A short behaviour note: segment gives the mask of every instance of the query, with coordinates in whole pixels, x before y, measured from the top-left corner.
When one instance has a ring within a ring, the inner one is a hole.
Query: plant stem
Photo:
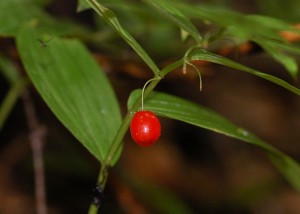
[[[92,205],[89,207],[88,214],[97,214],[98,212],[98,207],[94,205]]]
[[[29,83],[28,79],[26,78],[20,78],[14,82],[6,96],[0,107],[0,131],[1,131],[4,124],[11,111],[15,104],[17,100],[25,88]]]
[[[128,44],[143,60],[151,69],[156,76],[160,71],[152,59],[147,53],[139,44],[131,34],[122,27],[113,11],[108,8],[105,7],[96,0],[85,0],[85,2],[89,4],[101,17],[111,28],[115,30],[124,41],[128,43]]]
[[[105,187],[108,175],[108,169],[111,165],[112,160],[113,158],[121,147],[123,141],[122,141],[127,131],[134,112],[136,112],[141,105],[142,100],[142,96],[140,96],[135,103],[131,109],[129,110],[124,118],[120,128],[115,137],[112,146],[111,146],[103,163],[102,164],[99,174],[97,183],[100,184],[103,189]],[[150,92],[154,89],[161,79],[162,78],[157,75],[156,75],[155,79],[151,82],[144,92],[144,99],[148,96]],[[95,204],[91,204],[89,209],[88,214],[97,214],[98,212],[98,208]]]
[[[103,162],[103,166],[107,167],[111,166],[111,162],[113,158],[116,154],[122,143],[125,134],[128,129],[131,120],[133,115],[138,109],[141,105],[144,98],[145,100],[147,97],[153,90],[156,86],[164,77],[166,75],[171,71],[178,67],[182,65],[183,61],[179,60],[171,64],[163,69],[159,74],[160,75],[155,75],[152,80],[144,91],[144,93],[137,99],[132,107],[128,111],[118,132],[109,151],[108,150],[107,156]]]
[[[111,165],[112,160],[115,156],[120,148],[123,142],[124,141],[122,141],[129,127],[130,122],[135,111],[136,112],[141,106],[143,98],[144,100],[151,93],[156,86],[161,80],[161,79],[171,71],[180,66],[183,64],[183,60],[179,60],[175,62],[164,68],[159,74],[160,75],[155,75],[153,79],[145,90],[143,94],[143,97],[142,95],[136,100],[134,104],[128,111],[118,131],[103,163],[102,164],[97,181],[101,186],[104,189],[108,176],[108,169]],[[98,208],[95,204],[91,204],[89,209],[88,214],[97,214],[98,212]]]
[[[98,179],[98,183],[103,190],[107,181],[108,173],[108,168],[112,165],[112,161],[121,147],[123,138],[127,131],[134,112],[136,112],[141,105],[143,101],[155,87],[165,75],[175,68],[182,64],[182,60],[176,62],[168,66],[164,69],[161,72],[158,67],[147,53],[137,42],[131,35],[130,33],[123,29],[114,13],[110,10],[102,5],[96,0],[85,0],[101,17],[103,19],[123,38],[135,51],[143,60],[150,68],[154,74],[154,78],[145,90],[143,94],[137,99],[135,103],[132,107],[127,113],[113,141],[112,145],[109,150],[106,157],[103,162],[99,174]],[[88,212],[90,214],[96,214],[98,211],[98,207],[92,203]]]
[[[31,146],[33,154],[34,176],[35,180],[35,187],[36,209],[36,214],[47,214],[46,194],[45,183],[44,163],[43,160],[43,150],[44,140],[46,133],[46,128],[38,121],[35,108],[32,100],[30,94],[29,90],[24,90],[22,97],[24,105],[25,113],[27,118],[30,134],[30,138]]]

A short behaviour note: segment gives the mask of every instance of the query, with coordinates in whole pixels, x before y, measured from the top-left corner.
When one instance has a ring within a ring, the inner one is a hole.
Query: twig
[[[36,204],[37,214],[47,214],[46,196],[45,185],[44,167],[43,160],[43,151],[42,149],[46,132],[46,128],[39,123],[36,116],[36,112],[30,94],[29,90],[24,90],[22,97],[24,105],[25,113],[27,118],[30,135],[30,139],[33,156],[34,173],[35,181],[35,190]]]

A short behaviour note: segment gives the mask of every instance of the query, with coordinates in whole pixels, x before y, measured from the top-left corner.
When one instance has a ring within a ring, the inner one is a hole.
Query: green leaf
[[[77,26],[67,22],[60,20],[59,22],[45,12],[30,0],[0,0],[0,35],[5,36],[15,36],[20,27],[26,22],[31,21],[41,25],[45,29],[49,32],[57,34],[64,34],[72,32],[76,32],[80,30]]]
[[[119,22],[117,17],[116,16],[113,11],[105,7],[101,4],[95,0],[85,0],[100,16],[103,20],[107,22],[121,37],[127,42],[152,70],[154,74],[158,74],[160,70],[159,69],[147,53],[140,45],[131,35],[128,31],[125,30]]]
[[[59,119],[71,132],[96,158],[102,162],[104,160],[121,123],[121,117],[119,107],[113,90],[108,80],[88,51],[79,41],[63,39],[56,37],[50,40],[45,41],[47,37],[53,37],[42,33],[36,28],[26,25],[19,32],[17,36],[17,46],[21,56],[22,61],[30,78],[45,101],[50,108]],[[37,37],[44,41],[37,41]],[[114,157],[114,162],[119,158]]]
[[[296,79],[298,72],[298,66],[295,58],[289,56],[285,53],[279,49],[275,47],[267,45],[268,44],[260,44],[263,48],[266,51],[276,60],[283,65],[294,79]]]
[[[167,2],[160,0],[144,0],[147,4],[151,5],[162,13],[179,27],[186,33],[188,33],[193,37],[197,44],[199,44],[202,42],[202,38],[197,29],[191,22],[188,17],[181,13],[179,9],[173,7],[171,2]]]
[[[181,11],[182,14],[187,17],[192,19],[196,19],[209,22],[218,26],[226,28],[234,34],[239,37],[250,40],[260,36],[276,39],[280,39],[279,31],[284,30],[291,30],[293,29],[291,25],[285,22],[271,17],[256,15],[245,15],[231,10],[215,7],[217,6],[208,6],[204,4],[189,4],[181,2],[173,2],[169,0],[160,0],[168,4],[172,4],[173,7]]]
[[[177,7],[182,8],[182,12],[188,16],[191,17],[209,21],[225,28],[224,35],[236,37],[258,43],[276,60],[284,66],[294,79],[298,72],[298,67],[296,61],[284,52],[288,51],[299,55],[300,50],[298,46],[287,44],[280,35],[281,30],[282,31],[300,32],[300,31],[294,28],[291,24],[275,18],[258,15],[244,15],[228,10],[227,10],[202,6],[194,6],[182,4],[177,4]]]
[[[283,65],[294,79],[296,79],[298,72],[298,66],[297,62],[295,58],[289,55],[289,53],[296,54],[300,54],[300,48],[297,47],[287,43],[278,42],[278,41],[263,39],[264,38],[260,38],[256,39],[256,43],[257,43],[268,53],[276,60]]]
[[[20,25],[25,21],[36,18],[41,16],[41,12],[39,11],[37,7],[33,6],[30,1],[22,0],[24,1],[18,0],[4,0],[0,1],[0,35],[11,36],[13,36],[16,32]]]
[[[148,109],[153,111],[159,115],[175,119],[210,130],[216,132],[232,137],[245,141],[259,144],[260,140],[245,130],[237,127],[228,121],[224,118],[218,115],[212,111],[196,104],[182,99],[177,97],[162,93],[152,92],[147,98],[144,103],[144,109]],[[129,109],[137,98],[137,97],[141,95],[141,90],[135,90],[131,95],[129,99],[128,103]],[[268,149],[272,150],[268,145],[264,145]]]
[[[162,8],[168,8],[169,5],[172,9],[172,14],[176,14],[173,11],[180,11],[180,17],[184,17],[186,19],[196,19],[208,22],[223,28],[222,34],[218,36],[221,38],[224,37],[229,37],[238,38],[255,42],[259,44],[276,60],[283,65],[294,78],[298,73],[298,67],[296,61],[285,52],[287,51],[293,53],[299,54],[299,48],[285,42],[283,38],[280,36],[280,32],[283,31],[300,32],[300,31],[294,28],[291,24],[275,18],[259,15],[246,15],[238,13],[237,12],[225,9],[221,9],[216,6],[208,6],[204,4],[189,4],[182,2],[166,0],[160,0],[159,3]]]
[[[187,101],[178,97],[158,92],[152,92],[147,98],[144,103],[144,109],[150,110],[161,116],[177,120],[209,130],[235,138],[259,147],[265,150],[270,154],[270,158],[286,178],[296,189],[300,191],[300,168],[299,164],[289,157],[248,131],[235,125],[223,117],[208,109],[197,104]],[[133,104],[141,95],[141,90],[135,90],[130,96],[128,103],[129,109]]]
[[[84,0],[78,0],[77,7],[77,12],[81,12],[85,10],[89,9],[92,7]]]
[[[271,75],[260,72],[254,69],[248,67],[224,57],[210,52],[203,49],[195,49],[195,50],[191,52],[190,57],[191,60],[202,60],[211,62],[233,68],[239,70],[244,71],[262,78],[272,82],[283,87],[284,88],[298,95],[300,95],[300,89],[297,88],[284,81],[281,79]]]

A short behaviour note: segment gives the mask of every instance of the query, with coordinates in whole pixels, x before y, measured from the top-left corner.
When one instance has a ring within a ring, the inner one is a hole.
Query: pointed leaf
[[[185,122],[194,125],[216,132],[232,137],[255,144],[260,144],[260,140],[255,136],[251,134],[247,131],[241,128],[237,127],[224,118],[218,115],[214,112],[206,108],[180,98],[166,94],[157,92],[152,92],[149,97],[145,100],[144,105],[144,109],[148,109],[153,111],[160,115]],[[128,103],[129,109],[136,100],[141,94],[141,90],[135,90],[131,95],[129,99]],[[262,146],[266,149],[272,150],[271,146],[265,145]]]
[[[193,60],[202,60],[211,62],[219,64],[239,70],[244,71],[262,78],[270,81],[285,88],[290,91],[298,95],[300,95],[300,89],[297,88],[284,81],[281,79],[271,75],[264,73],[258,71],[231,60],[227,58],[210,52],[203,49],[195,49],[191,54],[190,59]]]
[[[43,38],[44,34],[39,33],[38,29],[27,25],[19,31],[17,38],[17,44],[21,57],[22,61],[29,76],[37,89],[50,108],[60,120],[85,147],[100,161],[104,160],[121,123],[121,115],[115,95],[111,86],[105,75],[93,59],[87,49],[78,40],[64,40],[56,37],[43,43],[35,38]],[[119,157],[115,157],[115,161]]]
[[[281,50],[276,47],[269,45],[271,44],[265,43],[260,43],[260,44],[266,52],[267,52],[276,60],[284,66],[293,78],[296,78],[298,73],[298,66],[296,61],[295,58],[292,57],[288,55]]]
[[[92,7],[84,0],[78,0],[77,7],[77,12],[81,12],[85,10],[89,9]]]
[[[270,154],[270,158],[286,178],[296,189],[300,191],[300,168],[299,164],[289,157],[248,131],[235,125],[223,117],[212,111],[206,108],[175,96],[157,92],[152,92],[147,98],[144,103],[144,109],[150,110],[154,112],[158,115],[174,119],[193,125],[219,133],[241,140],[259,147],[265,150]],[[129,109],[133,104],[141,95],[141,90],[135,90],[130,96],[128,103]]]

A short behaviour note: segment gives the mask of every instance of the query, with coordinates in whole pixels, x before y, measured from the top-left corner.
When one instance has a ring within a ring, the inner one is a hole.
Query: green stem
[[[20,78],[20,79],[15,81],[11,87],[9,91],[1,105],[0,110],[0,131],[1,131],[6,120],[10,113],[18,98],[23,91],[26,86],[27,86],[29,82],[27,78]]]
[[[145,90],[143,96],[141,95],[136,101],[132,107],[128,111],[125,117],[124,118],[120,128],[116,136],[115,137],[111,147],[110,148],[105,159],[102,164],[101,169],[99,173],[98,180],[98,185],[99,183],[104,190],[108,175],[108,169],[111,165],[112,160],[115,156],[120,148],[123,142],[123,139],[129,127],[130,122],[134,113],[135,112],[140,108],[142,103],[142,99],[146,99],[147,97],[153,90],[163,77],[176,68],[182,65],[183,64],[183,60],[179,60],[171,64],[163,69],[159,74],[154,76],[153,81],[150,82],[148,86]],[[96,214],[98,213],[98,209],[99,208],[92,204],[91,205],[89,209],[88,214]]]
[[[144,91],[143,95],[140,96],[136,101],[132,107],[127,113],[119,130],[116,136],[110,149],[107,154],[107,156],[104,161],[103,164],[104,167],[109,167],[113,158],[116,154],[120,147],[122,143],[123,138],[127,131],[134,112],[136,112],[141,105],[143,100],[147,98],[147,97],[161,80],[166,75],[171,71],[180,66],[184,63],[183,62],[182,59],[171,64],[163,69],[159,74],[160,75],[155,75],[151,82],[150,82],[148,86]]]
[[[89,4],[111,28],[115,30],[125,42],[130,45],[130,46],[143,60],[151,69],[156,76],[160,71],[152,59],[147,53],[139,44],[131,34],[122,27],[113,11],[108,8],[105,7],[96,0],[85,0],[85,2]]]
[[[141,105],[143,99],[145,99],[148,95],[155,87],[165,75],[176,67],[182,64],[182,60],[176,62],[167,67],[161,71],[159,69],[148,54],[145,51],[129,33],[124,29],[123,29],[114,13],[110,10],[102,5],[96,0],[84,0],[119,34],[125,41],[126,41],[152,70],[154,74],[153,80],[145,90],[142,97],[141,95],[132,107],[127,113],[116,136],[115,137],[111,147],[110,148],[105,159],[104,160],[101,167],[98,178],[98,184],[104,189],[107,180],[108,174],[108,169],[111,165],[112,160],[116,155],[122,144],[122,141],[127,131],[134,112],[136,112]],[[91,204],[88,214],[96,214],[99,208],[92,204]]]
[[[98,212],[98,207],[94,205],[92,205],[89,207],[88,214],[97,214]]]
[[[131,109],[129,110],[124,118],[120,128],[116,135],[112,145],[110,148],[104,161],[102,164],[100,172],[99,171],[98,181],[97,181],[104,190],[104,186],[105,187],[108,175],[108,169],[111,165],[111,162],[113,158],[116,154],[121,146],[123,142],[124,135],[125,135],[128,129],[131,119],[133,115],[133,112],[137,111],[138,109],[141,105],[141,96],[135,103]],[[161,78],[154,80],[153,80],[146,89],[144,93],[144,99],[150,93],[159,82],[161,79]],[[91,204],[89,209],[88,214],[97,214],[98,212],[98,207],[93,204]]]

